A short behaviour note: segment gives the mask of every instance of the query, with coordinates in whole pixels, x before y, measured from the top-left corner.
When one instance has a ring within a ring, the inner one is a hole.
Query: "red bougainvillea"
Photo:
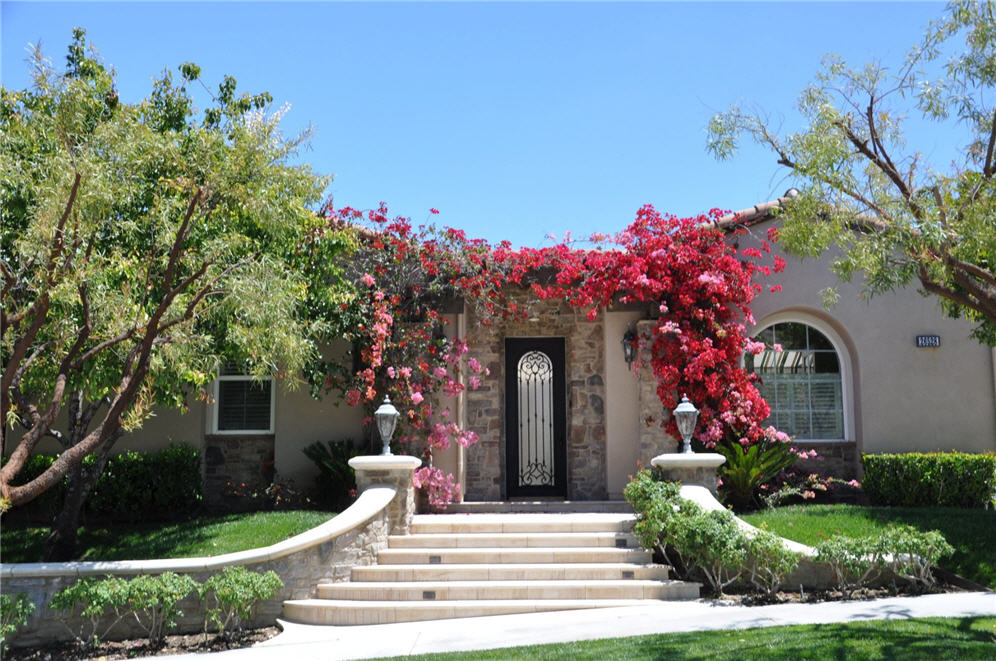
[[[467,360],[465,339],[445,336],[443,306],[457,298],[477,307],[483,320],[526,316],[528,311],[505,296],[505,283],[527,286],[538,299],[561,298],[592,320],[616,303],[644,303],[655,323],[649,335],[635,340],[647,349],[661,402],[670,410],[684,393],[701,409],[697,438],[709,448],[724,437],[747,446],[763,439],[787,442],[785,435],[760,425],[770,411],[754,384],[755,377],[740,367],[743,351],[760,352],[764,347],[746,337],[746,325],[753,323],[749,304],[761,287],[754,279],[785,267],[780,257],[764,263],[770,243],[738,251],[713,224],[720,211],[695,218],[677,218],[643,206],[630,226],[612,237],[594,235],[591,248],[579,249],[565,241],[547,248],[512,250],[507,241],[495,247],[453,229],[413,228],[408,218],[390,218],[385,207],[367,213],[327,206],[324,212],[332,227],[370,226],[361,231],[364,246],[353,255],[349,269],[358,294],[343,306],[344,316],[354,321],[344,325],[344,335],[360,349],[357,370],[337,376],[331,370],[325,385],[342,389],[349,405],[374,407],[385,393],[406,413],[401,440],[417,441],[431,463],[418,472],[416,482],[427,487],[434,505],[441,506],[454,497],[460,485],[431,465],[432,449],[443,449],[455,442],[467,447],[477,441],[475,433],[460,428],[440,398],[477,387],[488,372],[473,359]],[[552,280],[535,277],[540,271],[554,273]],[[668,432],[677,437],[674,421],[667,421]]]

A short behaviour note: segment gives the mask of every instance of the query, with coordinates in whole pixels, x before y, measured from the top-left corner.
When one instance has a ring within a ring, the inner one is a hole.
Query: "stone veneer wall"
[[[822,475],[848,480],[859,477],[859,458],[856,443],[850,442],[827,442],[811,443],[797,442],[793,444],[801,450],[816,450],[818,458],[797,461],[794,467],[800,470],[818,473]]]
[[[639,460],[645,468],[649,468],[654,457],[664,453],[672,453],[677,451],[677,441],[664,430],[663,426],[670,418],[671,414],[663,405],[657,393],[657,382],[651,367],[651,358],[652,330],[656,325],[656,320],[640,320],[636,325],[640,339],[638,384],[639,409],[640,413]]]
[[[505,498],[504,371],[505,338],[565,337],[566,379],[568,401],[567,498],[573,500],[598,500],[607,498],[604,359],[604,321],[601,316],[592,323],[560,301],[541,301],[530,307],[536,321],[518,321],[485,326],[468,310],[469,355],[476,358],[491,371],[479,389],[466,392],[466,425],[479,435],[479,442],[466,450],[465,499],[471,501],[495,501]]]
[[[204,487],[205,504],[212,509],[232,509],[238,507],[238,500],[226,495],[230,484],[237,488],[244,483],[249,489],[264,488],[269,485],[274,475],[274,435],[254,435],[209,435],[205,436],[204,461],[205,482]]]

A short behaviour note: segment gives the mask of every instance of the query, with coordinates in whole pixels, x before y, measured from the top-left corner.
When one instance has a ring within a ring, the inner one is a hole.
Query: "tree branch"
[[[985,157],[983,173],[987,179],[992,177],[994,169],[993,158],[996,147],[996,110],[994,110],[986,155]]]

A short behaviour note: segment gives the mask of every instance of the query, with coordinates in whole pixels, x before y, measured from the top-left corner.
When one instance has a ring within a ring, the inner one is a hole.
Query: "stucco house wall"
[[[841,283],[831,271],[832,254],[805,260],[787,256],[786,270],[767,279],[765,285],[781,285],[782,291],[772,293],[766,288],[753,302],[754,323],[752,333],[779,321],[798,321],[817,327],[836,345],[844,366],[845,426],[848,441],[853,441],[860,453],[958,450],[972,452],[996,451],[996,373],[994,369],[994,351],[968,336],[973,326],[963,319],[950,319],[941,312],[935,297],[924,297],[912,286],[868,299],[862,295],[860,281]],[[820,292],[829,285],[836,285],[840,298],[832,308],[824,309]],[[916,335],[940,335],[940,348],[917,348]],[[741,238],[745,243],[763,232],[754,231],[751,236]],[[769,221],[761,229],[777,224]]]

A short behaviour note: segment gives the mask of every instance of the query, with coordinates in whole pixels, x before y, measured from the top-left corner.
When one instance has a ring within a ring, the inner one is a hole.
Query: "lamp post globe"
[[[692,453],[690,442],[696,423],[699,412],[689,400],[685,394],[678,406],[673,411],[675,421],[684,443],[683,453]]]
[[[381,455],[391,455],[390,446],[390,441],[394,433],[399,415],[398,411],[390,402],[389,396],[385,396],[384,401],[374,414],[377,426],[383,445]]]

